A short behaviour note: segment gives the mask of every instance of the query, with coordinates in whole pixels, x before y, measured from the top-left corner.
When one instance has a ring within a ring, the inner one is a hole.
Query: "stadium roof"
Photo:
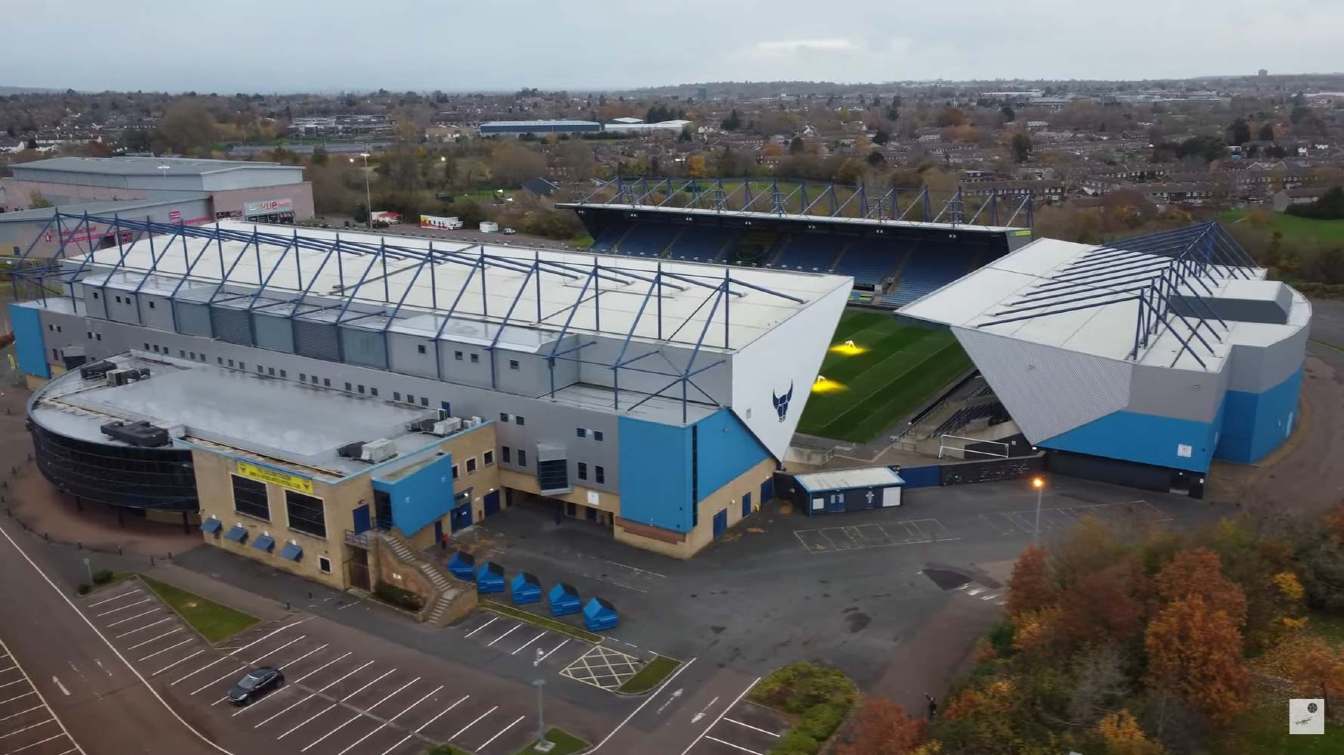
[[[558,119],[551,120],[543,119],[537,120],[521,120],[487,121],[480,124],[481,128],[492,127],[525,128],[565,126],[578,126],[601,127],[601,123],[594,121]]]
[[[112,175],[130,175],[157,176],[165,173],[158,166],[168,165],[171,175],[200,175],[244,169],[268,170],[273,169],[292,170],[296,167],[283,165],[278,163],[187,158],[173,158],[120,156],[103,158],[81,157],[63,157],[18,164],[11,167],[16,170],[23,171],[31,170]]]
[[[176,205],[189,201],[209,199],[210,195],[204,192],[177,192],[171,198],[97,201],[82,203],[62,203],[56,206],[0,213],[0,223],[45,221],[53,217],[57,212],[94,215],[120,213],[125,213],[137,210]]]
[[[1271,343],[1284,337],[1285,329],[1301,329],[1310,313],[1295,302],[1302,297],[1280,283],[1265,280],[1265,273],[1214,222],[1100,245],[1080,244],[1040,238],[902,308],[903,315],[1093,355],[1151,365],[1217,372],[1236,343]],[[1250,322],[1226,318],[1222,300],[1271,302],[1285,314],[1286,322]]]
[[[723,210],[666,206],[610,203],[557,203],[557,207],[579,210],[596,209],[641,212],[650,212],[680,217],[734,217],[746,219],[777,220],[811,223],[833,223],[856,227],[901,228],[951,230],[970,232],[999,232],[1028,231],[1017,227],[916,221],[840,216],[824,216],[807,214],[741,210]]]

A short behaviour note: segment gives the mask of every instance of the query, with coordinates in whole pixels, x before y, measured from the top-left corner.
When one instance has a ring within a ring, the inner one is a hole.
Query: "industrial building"
[[[110,223],[118,242],[104,250],[68,243],[46,265],[20,267],[20,302],[10,305],[20,365],[35,387],[56,377],[34,396],[31,413],[39,450],[91,443],[89,460],[149,449],[178,455],[160,460],[180,471],[188,451],[201,517],[254,543],[259,534],[346,561],[355,557],[331,533],[394,530],[420,545],[508,505],[531,502],[609,530],[617,540],[677,557],[689,557],[772,497],[772,474],[783,457],[851,287],[844,276],[402,238],[225,221],[202,227],[58,215],[51,224]],[[243,515],[248,494],[277,511],[294,493],[331,523],[324,544],[295,534],[274,516],[263,524]],[[181,490],[153,502],[112,491],[103,496],[110,505],[188,510],[188,496]],[[399,470],[441,453],[432,473],[414,473],[416,492],[401,509]],[[250,556],[273,557],[227,538],[215,542]],[[266,492],[239,493],[239,478],[266,483]],[[114,363],[101,378],[85,371],[108,358]],[[76,487],[54,470],[47,475],[73,493]],[[167,443],[136,446],[141,434]],[[107,461],[90,461],[89,476]]]
[[[1050,470],[1151,489],[1184,491],[1200,497],[1213,459],[1253,464],[1280,446],[1292,431],[1296,417],[1311,310],[1308,300],[1286,284],[1271,280],[1217,224],[1211,223],[1096,246],[1040,238],[902,308],[903,315],[949,326],[1025,436],[1035,446],[1046,450]]]
[[[592,121],[568,120],[526,120],[522,121],[494,121],[484,122],[479,125],[478,132],[481,136],[534,136],[552,134],[582,134],[599,133],[603,131],[603,123]]]

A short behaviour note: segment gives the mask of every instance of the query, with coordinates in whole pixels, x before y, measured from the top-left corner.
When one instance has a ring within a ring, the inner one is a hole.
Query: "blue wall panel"
[[[15,338],[15,346],[18,364],[21,371],[26,374],[49,379],[50,373],[46,359],[46,348],[38,309],[11,303],[9,307],[10,317]]]
[[[729,409],[722,409],[697,423],[697,448],[698,492],[701,499],[706,497],[765,459],[771,458],[769,453]]]
[[[936,486],[941,486],[941,465],[927,465],[914,467],[902,467],[899,472],[906,488],[914,488]]]
[[[622,517],[637,522],[685,533],[691,529],[692,516],[691,469],[692,463],[691,432],[689,427],[676,427],[620,416],[618,422],[621,471],[619,489]]]
[[[1038,443],[1037,446],[1198,472],[1206,472],[1214,451],[1218,422],[1206,423],[1124,411],[1119,411]],[[1190,446],[1190,457],[1180,456],[1177,448],[1182,445]]]
[[[1225,398],[1223,423],[1215,455],[1219,458],[1242,463],[1256,462],[1279,446],[1289,435],[1295,422],[1303,372],[1299,369],[1283,382],[1261,393],[1228,391]]]
[[[405,535],[410,536],[448,513],[451,509],[454,501],[451,454],[445,453],[416,470],[395,479],[373,479],[373,487],[388,494],[391,504],[393,525]]]

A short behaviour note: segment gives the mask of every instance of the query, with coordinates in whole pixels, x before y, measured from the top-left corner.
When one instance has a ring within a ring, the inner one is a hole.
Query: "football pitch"
[[[799,432],[828,438],[867,442],[918,408],[933,395],[971,367],[971,362],[950,332],[903,325],[888,314],[846,309],[838,326],[799,424]]]

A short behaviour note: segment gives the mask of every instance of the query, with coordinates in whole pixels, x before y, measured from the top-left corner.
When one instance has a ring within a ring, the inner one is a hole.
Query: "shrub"
[[[820,742],[801,730],[796,729],[787,731],[770,750],[770,755],[814,755],[820,749]]]
[[[112,581],[114,577],[114,573],[110,570],[105,569],[94,572],[92,579],[95,585],[104,585]]]
[[[82,583],[77,586],[77,591],[80,595],[84,595],[89,593],[91,589],[90,585],[86,583]]]
[[[847,705],[843,706],[829,703],[824,703],[812,707],[804,713],[795,730],[806,734],[819,742],[824,741],[830,737],[843,721],[848,709]]]
[[[825,703],[836,704],[846,708],[852,703],[855,694],[852,682],[841,672],[834,668],[810,662],[798,662],[781,668],[766,677],[750,694],[753,700],[795,715],[802,715],[814,706]]]
[[[424,606],[420,596],[412,592],[385,582],[379,582],[375,588],[375,594],[380,600],[408,611],[417,612]]]

